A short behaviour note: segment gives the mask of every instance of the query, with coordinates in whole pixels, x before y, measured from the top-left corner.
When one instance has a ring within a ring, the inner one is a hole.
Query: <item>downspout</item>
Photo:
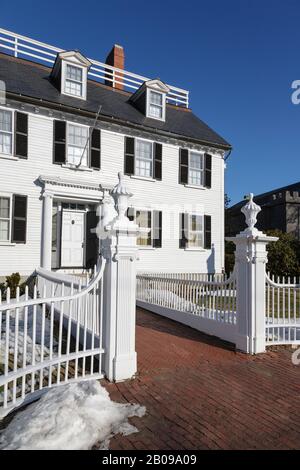
[[[231,148],[228,153],[224,158],[224,161],[225,163],[230,156],[232,152],[232,148]]]

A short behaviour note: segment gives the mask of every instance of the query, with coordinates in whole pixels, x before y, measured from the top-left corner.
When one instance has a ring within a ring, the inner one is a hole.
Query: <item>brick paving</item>
[[[147,414],[142,418],[133,418],[129,421],[139,429],[138,433],[127,436],[116,435],[110,442],[110,448],[119,450],[134,449],[157,450],[200,449],[295,449],[300,447],[300,366],[293,365],[291,361],[292,350],[283,348],[253,357],[240,353],[236,353],[231,345],[154,314],[138,308],[137,313],[137,336],[138,374],[136,379],[116,384],[104,383],[113,400],[124,403],[129,402],[147,406]]]

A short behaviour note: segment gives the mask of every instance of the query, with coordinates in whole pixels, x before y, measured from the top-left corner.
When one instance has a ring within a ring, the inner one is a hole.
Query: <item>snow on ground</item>
[[[143,293],[143,297],[141,300],[147,302],[156,304],[160,304],[167,307],[172,306],[178,306],[185,311],[194,310],[198,308],[197,305],[185,299],[170,291],[166,290],[145,289]]]
[[[110,400],[108,392],[95,380],[69,384],[53,388],[48,391],[36,402],[28,406],[25,410],[18,412],[10,423],[0,434],[0,450],[24,449],[43,450],[80,450],[89,449],[97,443],[101,443],[99,449],[107,449],[111,437],[118,433],[127,435],[139,431],[128,422],[128,418],[134,416],[142,417],[146,411],[145,407],[134,404],[119,404]]]

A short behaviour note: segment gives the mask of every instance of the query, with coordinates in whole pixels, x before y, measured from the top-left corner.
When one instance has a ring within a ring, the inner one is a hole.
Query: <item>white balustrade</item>
[[[54,64],[57,54],[64,50],[32,39],[0,28],[0,49],[17,57],[33,59],[36,61],[48,66],[52,66]],[[149,78],[129,72],[89,58],[89,60],[92,64],[88,72],[88,77],[94,80],[102,82],[109,82],[113,84],[123,84],[125,90],[134,91],[138,89],[144,82],[149,80]],[[166,97],[169,103],[189,108],[189,91],[169,85],[167,85],[170,90]]]

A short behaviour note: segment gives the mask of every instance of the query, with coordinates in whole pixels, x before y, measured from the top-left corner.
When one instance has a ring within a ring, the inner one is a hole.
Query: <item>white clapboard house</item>
[[[38,266],[61,271],[82,270],[93,265],[97,255],[98,245],[96,235],[90,231],[97,225],[96,209],[103,197],[105,190],[116,185],[118,172],[122,171],[127,184],[132,193],[130,217],[135,218],[141,226],[149,228],[148,235],[139,238],[140,251],[138,270],[173,271],[220,272],[224,265],[224,159],[231,146],[195,115],[189,107],[188,92],[157,79],[149,79],[124,70],[124,49],[116,44],[104,63],[89,59],[76,50],[65,51],[4,30],[0,30],[0,84],[7,91],[0,104],[0,277],[18,271],[22,276],[30,275]]]

